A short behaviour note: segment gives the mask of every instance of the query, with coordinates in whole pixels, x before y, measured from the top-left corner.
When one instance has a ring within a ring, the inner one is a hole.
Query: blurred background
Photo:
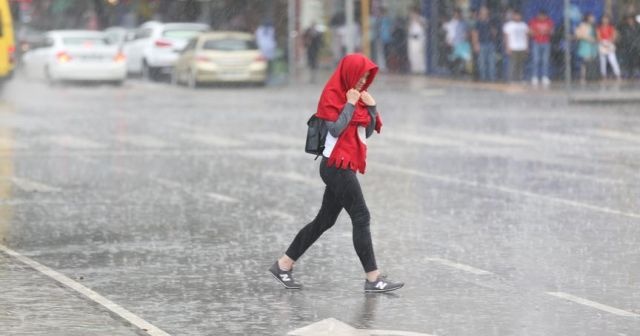
[[[521,12],[524,23],[530,23],[543,9],[554,27],[540,39],[549,46],[542,55],[544,77],[554,81],[565,81],[569,79],[594,80],[610,77],[632,78],[637,75],[637,60],[640,49],[637,34],[639,0],[574,0],[570,1],[484,0],[452,0],[448,1],[422,0],[288,0],[92,0],[9,0],[14,20],[16,41],[15,60],[18,67],[25,53],[42,45],[45,33],[51,30],[82,29],[106,32],[113,42],[121,46],[127,59],[129,73],[141,72],[144,61],[154,71],[171,72],[178,56],[156,61],[157,55],[170,49],[181,54],[186,43],[178,41],[170,45],[158,45],[161,35],[145,36],[145,24],[152,22],[162,23],[195,22],[207,25],[200,30],[245,32],[251,34],[268,64],[268,78],[272,83],[281,82],[288,76],[297,79],[312,77],[313,69],[331,69],[346,52],[362,52],[379,64],[383,70],[391,73],[429,75],[479,81],[509,81],[509,55],[505,44],[504,25],[511,20],[515,11]],[[608,75],[600,71],[600,64],[593,64],[594,71],[581,75],[581,67],[591,66],[580,53],[581,43],[576,30],[587,14],[594,14],[594,29],[599,26],[606,13],[617,33],[615,37],[617,69],[610,65]],[[537,60],[532,46],[517,77],[523,80],[536,80]],[[173,39],[188,41],[192,36],[187,33]],[[488,31],[482,24],[479,31],[477,23],[488,22]],[[566,62],[571,63],[570,72],[565,71]],[[568,32],[563,28],[567,24],[571,25]]]

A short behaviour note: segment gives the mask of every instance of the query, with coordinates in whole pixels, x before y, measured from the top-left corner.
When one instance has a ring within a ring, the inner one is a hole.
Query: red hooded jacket
[[[346,94],[348,90],[354,88],[361,77],[368,71],[369,75],[361,91],[366,91],[373,81],[378,71],[378,66],[362,54],[351,54],[344,57],[340,62],[337,68],[325,86],[319,101],[316,117],[332,122],[337,120],[345,104],[347,104]],[[367,105],[360,100],[356,105],[353,116],[349,124],[339,137],[327,164],[342,169],[350,169],[354,171],[359,171],[364,174],[366,166],[366,158],[367,146],[360,139],[358,135],[358,126],[367,127],[371,121],[371,117],[367,109]],[[376,117],[376,123],[375,130],[380,134],[382,123],[379,112]]]

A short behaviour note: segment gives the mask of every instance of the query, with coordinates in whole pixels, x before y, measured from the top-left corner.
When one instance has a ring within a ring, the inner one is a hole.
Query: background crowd
[[[555,22],[544,9],[538,11],[536,15],[526,20],[521,12],[511,9],[501,12],[492,12],[486,6],[475,10],[466,13],[459,9],[454,9],[447,19],[435,24],[436,34],[430,34],[427,28],[431,23],[422,16],[418,8],[411,9],[406,17],[392,17],[386,8],[382,8],[379,15],[372,20],[371,29],[372,56],[389,72],[423,74],[427,71],[427,45],[438,48],[436,63],[441,70],[436,74],[483,81],[529,82],[533,85],[548,86],[554,78],[560,78],[564,75],[566,47],[570,48],[573,79],[584,81],[610,79],[636,78],[640,76],[640,23],[636,14],[630,13],[622,17],[616,23],[608,13],[599,17],[585,12],[581,21],[572,24],[569,44],[565,39],[564,22]],[[328,41],[334,60],[340,58],[345,52],[343,33],[345,26],[339,17],[331,20],[329,38],[325,39],[319,38],[322,33],[312,25],[305,33],[304,39],[308,58],[313,67],[317,68],[318,57],[323,41]],[[357,36],[361,36],[360,25],[356,21]],[[435,37],[434,43],[426,44],[427,39]],[[380,52],[376,55],[375,49],[378,44]],[[308,36],[317,36],[313,40]]]
[[[604,79],[630,79],[640,77],[640,18],[637,5],[630,7],[620,5],[610,8],[597,1],[580,1],[591,5],[574,5],[577,10],[570,15],[570,40],[566,40],[561,11],[555,1],[534,1],[525,6],[523,1],[471,1],[463,10],[453,7],[459,2],[371,0],[367,32],[362,31],[361,14],[357,5],[353,27],[347,27],[344,4],[342,0],[300,2],[295,19],[295,33],[288,34],[287,0],[181,1],[160,0],[116,1],[82,1],[78,0],[32,1],[12,0],[15,19],[24,27],[16,30],[18,41],[29,40],[30,28],[38,30],[81,28],[101,30],[111,26],[120,26],[132,30],[147,20],[166,22],[200,22],[209,24],[213,30],[239,30],[253,33],[275,72],[285,73],[290,63],[311,68],[311,81],[319,68],[332,68],[348,49],[347,31],[355,31],[353,42],[357,51],[363,51],[364,44],[370,45],[370,56],[385,71],[395,73],[446,76],[490,82],[526,82],[545,86],[564,76],[565,50],[570,49],[572,74],[575,80],[586,81]],[[294,48],[288,45],[291,35],[296,39]],[[439,8],[428,14],[432,7]],[[321,7],[310,6],[312,2]]]

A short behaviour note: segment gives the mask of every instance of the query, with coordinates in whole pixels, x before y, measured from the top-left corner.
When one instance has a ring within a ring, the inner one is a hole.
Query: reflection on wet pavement
[[[371,213],[374,244],[382,271],[408,285],[393,295],[372,296],[362,294],[363,275],[351,242],[351,225],[346,215],[311,248],[296,267],[296,275],[306,289],[286,292],[266,272],[296,233],[318,211],[323,189],[314,158],[302,151],[306,120],[317,103],[320,86],[191,89],[132,81],[122,88],[65,86],[52,88],[18,79],[6,89],[0,111],[0,233],[2,244],[93,290],[172,335],[436,335],[634,335],[640,328],[639,196],[640,120],[634,105],[608,106],[568,105],[562,96],[496,92],[436,86],[413,79],[410,86],[383,77],[372,89],[386,124],[382,134],[370,140],[368,173],[360,178]],[[0,289],[6,309],[0,312],[0,325],[15,335],[130,335],[143,332],[106,309],[0,252]]]

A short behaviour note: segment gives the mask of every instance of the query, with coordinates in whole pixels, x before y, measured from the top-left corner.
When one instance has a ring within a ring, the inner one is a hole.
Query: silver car
[[[176,84],[185,84],[190,87],[194,88],[200,84],[209,83],[235,83],[239,82],[260,84],[264,85],[267,79],[267,61],[258,48],[253,35],[243,32],[223,31],[204,33],[191,40],[185,48],[177,62],[172,75],[172,82]]]
[[[163,73],[170,74],[175,63],[179,56],[180,51],[185,47],[189,40],[203,32],[209,30],[209,25],[198,23],[163,23],[152,21],[143,24],[136,30],[131,39],[125,42],[122,50],[127,57],[127,69],[129,73],[141,75],[145,78],[153,80]]]

